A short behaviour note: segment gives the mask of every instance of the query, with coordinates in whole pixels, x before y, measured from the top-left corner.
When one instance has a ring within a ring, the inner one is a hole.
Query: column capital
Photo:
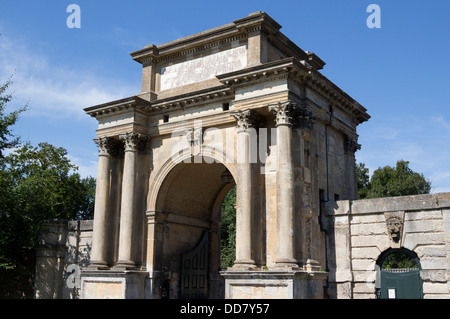
[[[296,106],[295,104],[290,102],[291,101],[288,101],[284,102],[279,102],[275,104],[269,105],[268,110],[274,113],[275,113],[276,119],[276,126],[281,125],[285,125],[292,126],[294,122],[296,115]]]
[[[344,152],[347,154],[354,154],[357,150],[361,149],[361,145],[357,143],[357,137],[353,137],[346,135],[345,134],[344,141]]]
[[[120,133],[119,138],[124,144],[125,151],[138,151],[143,148],[144,144],[147,140],[147,136],[138,133],[128,132],[129,133],[121,134]]]
[[[307,107],[301,107],[294,103],[290,101],[286,101],[284,102],[279,102],[275,104],[269,105],[268,110],[275,113],[276,119],[276,126],[281,125],[293,126],[296,125],[302,128],[306,129],[311,130],[314,123],[315,123],[316,117]]]
[[[281,125],[285,125],[292,126],[297,116],[297,112],[296,104],[289,101],[285,101],[287,102],[279,102],[276,104],[269,105],[269,111],[275,113],[275,116],[276,126]]]
[[[262,123],[264,122],[264,117],[260,114],[253,110],[249,109],[245,109],[237,111],[229,113],[237,120],[238,131],[244,131],[251,127],[257,127]]]
[[[106,156],[111,155],[115,152],[114,151],[116,145],[115,141],[117,141],[112,137],[99,137],[101,138],[94,139],[94,141],[97,145],[99,150],[99,156]]]

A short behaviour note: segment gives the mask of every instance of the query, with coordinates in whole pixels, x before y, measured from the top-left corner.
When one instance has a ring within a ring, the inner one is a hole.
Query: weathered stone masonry
[[[301,49],[280,32],[281,26],[264,12],[256,12],[229,24],[157,46],[149,45],[131,54],[132,59],[142,65],[142,85],[137,95],[86,108],[86,113],[98,121],[96,141],[99,151],[95,213],[93,222],[70,222],[68,236],[64,224],[52,225],[52,232],[61,234],[45,239],[38,258],[36,298],[181,298],[185,295],[202,298],[342,298],[375,297],[374,262],[382,252],[393,245],[388,234],[404,237],[395,237],[394,244],[399,247],[406,246],[420,255],[425,296],[448,296],[448,269],[443,264],[448,252],[448,223],[446,195],[424,197],[425,205],[414,197],[349,202],[357,197],[355,162],[355,152],[359,149],[357,127],[370,118],[365,108],[319,72],[326,64],[316,54]],[[221,204],[226,194],[235,184],[237,193],[236,260],[230,269],[219,271],[220,247]],[[65,236],[68,252],[64,262]],[[218,136],[222,144],[213,144]]]
[[[375,299],[376,261],[383,252],[390,248],[406,248],[417,253],[420,259],[424,298],[450,298],[450,193],[350,201],[332,201],[323,203],[324,215],[323,219],[327,233],[327,247],[328,271],[327,292],[330,298],[346,299],[351,298]],[[81,285],[76,275],[89,265],[92,245],[92,221],[72,221],[68,222],[54,221],[48,224],[47,232],[41,240],[41,245],[38,250],[36,280],[36,298],[79,298]],[[402,230],[398,241],[393,241],[387,222],[391,216],[400,216],[402,221]],[[276,290],[276,278],[270,282]],[[253,281],[260,282],[256,274]]]
[[[405,248],[416,253],[420,260],[421,269],[420,276],[423,281],[423,290],[424,298],[450,298],[450,193],[434,194],[350,201],[341,201],[324,203],[324,209],[326,213],[324,220],[327,226],[328,238],[328,260],[329,274],[328,278],[329,290],[333,298],[375,298],[375,289],[377,273],[376,262],[382,253],[391,248]],[[393,235],[389,223],[392,218],[399,221],[399,233]]]
[[[71,221],[54,220],[47,223],[44,232],[40,238],[37,251],[35,287],[35,298],[42,299],[76,299],[80,298],[81,281],[80,280],[81,270],[87,268],[91,261],[93,226],[93,220]]]

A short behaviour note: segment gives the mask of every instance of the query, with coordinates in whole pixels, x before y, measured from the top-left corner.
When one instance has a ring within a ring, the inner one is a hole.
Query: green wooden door
[[[423,298],[422,287],[422,281],[420,277],[420,273],[419,269],[386,269],[381,271],[381,299],[419,299]]]

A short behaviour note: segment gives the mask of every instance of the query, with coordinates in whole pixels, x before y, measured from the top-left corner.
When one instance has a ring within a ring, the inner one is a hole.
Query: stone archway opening
[[[421,267],[420,265],[420,261],[416,253],[405,248],[391,248],[382,253],[377,260],[377,276],[378,280],[377,289],[377,297],[383,299],[419,299],[423,298],[422,281],[420,274]]]
[[[380,266],[381,270],[396,269],[419,269],[418,259],[416,255],[409,250],[403,249],[392,249],[385,254],[380,262]]]
[[[162,279],[165,283],[165,291],[161,293],[169,298],[193,299],[198,298],[220,298],[224,296],[224,286],[219,274],[221,267],[220,259],[221,217],[222,204],[226,196],[235,185],[234,178],[224,164],[208,159],[204,159],[200,162],[187,160],[179,163],[169,172],[161,185],[156,202],[156,210],[164,216],[164,225],[160,234],[162,241],[162,248],[158,263],[162,272]]]

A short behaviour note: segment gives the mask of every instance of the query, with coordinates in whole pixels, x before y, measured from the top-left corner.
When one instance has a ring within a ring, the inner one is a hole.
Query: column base
[[[319,262],[315,260],[311,259],[308,259],[302,263],[303,267],[304,270],[310,272],[317,272],[322,270],[322,269]]]
[[[107,262],[95,261],[91,261],[91,262],[88,267],[89,270],[106,270],[110,269],[106,263]]]
[[[113,269],[120,270],[135,270],[136,268],[136,266],[134,262],[126,260],[122,260],[122,261],[119,260],[113,268]]]
[[[292,258],[280,258],[275,261],[275,268],[280,269],[298,270],[302,268],[299,265],[297,260]]]
[[[229,270],[231,271],[235,270],[239,271],[244,270],[252,270],[256,269],[256,265],[254,260],[250,259],[238,259],[240,260],[236,260],[233,265]]]

